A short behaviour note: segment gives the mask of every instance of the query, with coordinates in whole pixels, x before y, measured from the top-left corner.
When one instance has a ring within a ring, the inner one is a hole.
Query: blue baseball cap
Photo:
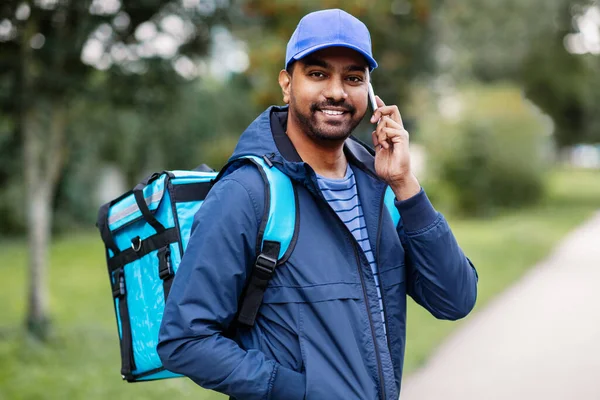
[[[355,50],[365,57],[371,71],[379,66],[372,55],[370,34],[366,25],[355,17],[340,9],[330,9],[315,12],[308,14],[301,19],[287,45],[285,69],[287,69],[291,63],[319,50],[330,47],[345,47]]]

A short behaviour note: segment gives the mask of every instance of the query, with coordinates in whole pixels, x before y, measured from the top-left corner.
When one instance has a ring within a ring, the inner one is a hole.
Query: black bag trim
[[[159,261],[158,266],[158,276],[163,282],[164,299],[166,304],[167,297],[170,291],[174,276],[174,271],[172,267],[172,263],[170,251],[170,245],[168,245],[158,250],[157,256]]]
[[[200,172],[216,172],[214,169],[203,163],[204,164],[201,164],[195,168],[194,167],[193,171]]]
[[[105,204],[101,206],[98,213],[97,222],[97,226],[99,229],[102,239],[105,244],[106,248],[111,250],[114,256],[120,253],[120,250],[116,244],[113,236],[109,228],[108,223],[108,214],[110,207],[114,204],[111,202]]]
[[[177,232],[178,237],[177,242],[179,246],[179,254],[182,258],[184,251],[183,246],[183,242],[181,238],[181,229],[177,213],[176,202],[171,200],[171,210],[173,217],[175,228]],[[169,178],[165,183],[165,187],[168,192],[171,199],[174,200],[174,187]],[[171,177],[172,173],[168,176]]]
[[[130,383],[147,382],[159,380],[162,380],[163,378],[150,379],[144,380],[139,380],[142,378],[161,372],[166,371],[166,368],[162,367],[160,367],[145,372],[140,374],[132,374],[128,376],[123,376],[123,379]]]
[[[175,243],[179,241],[179,235],[176,228],[170,228],[161,233],[158,233],[147,238],[139,241],[139,250],[137,251],[131,247],[108,259],[108,266],[110,271],[113,271],[143,257],[151,252],[164,247],[172,243]]]
[[[245,293],[238,311],[237,322],[246,326],[253,326],[259,309],[263,299],[266,288],[275,271],[276,266],[280,249],[280,243],[272,241],[265,241],[263,247],[262,251],[257,258],[251,273],[250,279],[247,285]]]
[[[126,284],[124,272],[122,268],[118,268],[112,272],[111,281],[113,284],[113,297],[118,300],[118,312],[121,324],[121,330],[120,345],[122,366],[121,369],[121,375],[126,379],[132,376],[131,375],[132,371],[136,369],[133,353],[131,326],[128,307]]]
[[[197,183],[182,184],[172,185],[171,195],[174,202],[182,202],[201,201],[205,199],[211,187],[212,186],[210,182],[201,182]]]

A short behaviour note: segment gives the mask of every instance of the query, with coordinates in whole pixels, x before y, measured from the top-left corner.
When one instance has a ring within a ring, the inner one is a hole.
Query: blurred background
[[[228,158],[241,132],[267,105],[283,103],[276,77],[283,65],[286,44],[300,18],[312,10],[339,7],[358,17],[370,28],[375,56],[380,66],[372,75],[375,92],[388,104],[398,104],[409,133],[416,172],[436,207],[445,213],[462,247],[478,268],[480,279],[477,311],[551,251],[562,237],[600,208],[600,2],[585,0],[380,0],[376,1],[208,0],[46,0],[24,1],[0,0],[0,290],[0,399],[39,399],[222,398],[183,379],[134,384],[121,383],[117,332],[102,243],[94,225],[98,207],[129,189],[150,172],[168,169],[190,169],[203,162],[218,170]],[[438,321],[410,303],[405,374],[417,369],[458,324]],[[371,127],[361,124],[356,135],[369,138]]]

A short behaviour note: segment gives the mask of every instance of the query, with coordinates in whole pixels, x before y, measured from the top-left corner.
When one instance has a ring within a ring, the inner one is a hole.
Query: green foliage
[[[521,94],[516,88],[508,86],[491,87],[473,87],[465,90],[451,99],[461,110],[456,120],[433,118],[422,123],[421,135],[426,147],[432,196],[443,202],[451,202],[450,206],[460,213],[471,215],[484,215],[503,207],[517,207],[535,202],[543,193],[544,175],[549,147],[549,136],[548,125],[530,103],[523,99]]]
[[[240,134],[255,117],[258,111],[251,103],[242,77],[235,77],[227,83],[204,80],[179,88],[170,103],[156,111],[115,107],[109,104],[97,107],[81,102],[76,107],[80,111],[69,128],[72,141],[71,154],[59,186],[56,202],[55,231],[60,232],[83,226],[91,226],[95,221],[98,205],[95,197],[100,171],[98,165],[108,162],[124,173],[128,187],[132,187],[144,177],[152,172],[170,169],[192,169],[203,162],[217,170],[229,159]],[[79,131],[92,128],[94,135],[78,135]]]
[[[532,0],[468,0],[443,2],[437,11],[438,23],[437,30],[439,42],[441,46],[440,60],[445,73],[452,73],[456,79],[474,78],[484,81],[492,81],[514,79],[518,74],[523,59],[529,52],[535,39],[540,38],[551,41],[550,33],[554,30],[554,21],[558,13],[560,1]]]
[[[600,63],[597,56],[571,54],[567,47],[568,35],[582,29],[574,20],[591,6],[600,7],[598,0],[560,0],[556,1],[536,0],[468,0],[459,2],[444,2],[437,12],[440,71],[457,82],[467,82],[474,79],[485,82],[512,81],[523,87],[527,96],[554,120],[556,126],[554,132],[557,146],[562,147],[584,142],[593,143],[600,142],[600,115],[597,111],[597,105],[600,100],[600,78],[598,74]],[[594,29],[593,22],[587,29]]]
[[[597,71],[600,70],[600,61],[597,55],[581,55],[569,53],[565,47],[574,25],[570,10],[575,10],[582,7],[573,7],[579,2],[569,2],[563,5],[563,12],[557,20],[556,29],[545,37],[539,38],[533,43],[523,62],[519,78],[523,85],[526,94],[547,113],[551,116],[556,125],[555,138],[558,146],[563,147],[581,143],[600,143],[600,115],[597,110],[600,99],[600,76]]]
[[[229,25],[229,13],[238,9],[228,2],[216,2],[207,8],[165,0],[134,2],[61,1],[29,2],[7,0],[0,7],[0,21],[3,27],[0,36],[0,228],[0,234],[22,234],[25,229],[24,209],[25,199],[22,153],[24,137],[36,138],[38,148],[45,148],[34,158],[40,161],[37,173],[42,180],[57,186],[53,208],[56,214],[53,220],[55,230],[63,231],[82,223],[91,223],[97,206],[94,201],[94,183],[103,162],[111,162],[121,167],[132,185],[147,171],[168,168],[192,168],[199,161],[202,138],[220,134],[230,134],[242,119],[228,118],[226,127],[221,123],[228,105],[225,101],[233,99],[232,112],[241,117],[246,115],[239,102],[248,99],[240,85],[233,88],[244,93],[228,93],[217,101],[177,73],[174,67],[183,56],[192,64],[209,55],[212,27]],[[65,114],[64,127],[49,135],[50,128]],[[58,138],[56,146],[50,146],[50,137]],[[47,168],[55,159],[59,168]],[[31,135],[23,135],[25,127]]]

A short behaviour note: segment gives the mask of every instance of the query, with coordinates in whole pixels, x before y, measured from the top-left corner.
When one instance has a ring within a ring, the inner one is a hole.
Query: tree
[[[599,64],[597,56],[577,54],[568,48],[574,33],[580,33],[578,20],[590,11],[589,20],[596,20],[594,9],[600,10],[598,0],[563,0],[557,1],[533,0],[529,1],[511,0],[473,0],[469,1],[448,1],[436,12],[439,23],[440,72],[450,78],[455,84],[473,79],[485,82],[512,81],[521,85],[527,96],[552,118],[555,124],[555,139],[559,147],[586,141],[600,141],[600,136],[596,128],[599,124],[596,109],[598,88],[600,83],[596,72]]]
[[[53,206],[56,190],[73,143],[73,136],[87,133],[70,131],[71,123],[77,119],[76,106],[79,102],[100,99],[99,103],[113,101],[132,106],[143,104],[155,107],[169,96],[170,91],[185,80],[179,76],[190,70],[194,58],[206,55],[210,41],[210,26],[219,23],[227,23],[227,9],[219,2],[206,9],[201,2],[185,1],[181,4],[164,0],[81,1],[55,0],[23,1],[8,0],[0,5],[0,79],[2,90],[2,112],[10,116],[15,137],[22,145],[23,178],[25,182],[29,252],[29,285],[26,324],[29,332],[39,338],[47,337],[49,325],[48,291],[46,281]]]
[[[597,72],[600,67],[600,48],[592,49],[596,54],[588,54],[581,31],[581,20],[588,12],[592,30],[595,18],[591,14],[595,11],[600,16],[600,4],[586,1],[565,1],[562,5],[561,12],[555,20],[555,28],[547,37],[538,39],[523,63],[520,77],[527,95],[547,113],[551,116],[555,124],[555,140],[559,148],[585,142],[594,143],[600,142],[600,117],[596,111],[600,100],[600,79]],[[600,31],[600,23],[596,22],[596,29]]]

